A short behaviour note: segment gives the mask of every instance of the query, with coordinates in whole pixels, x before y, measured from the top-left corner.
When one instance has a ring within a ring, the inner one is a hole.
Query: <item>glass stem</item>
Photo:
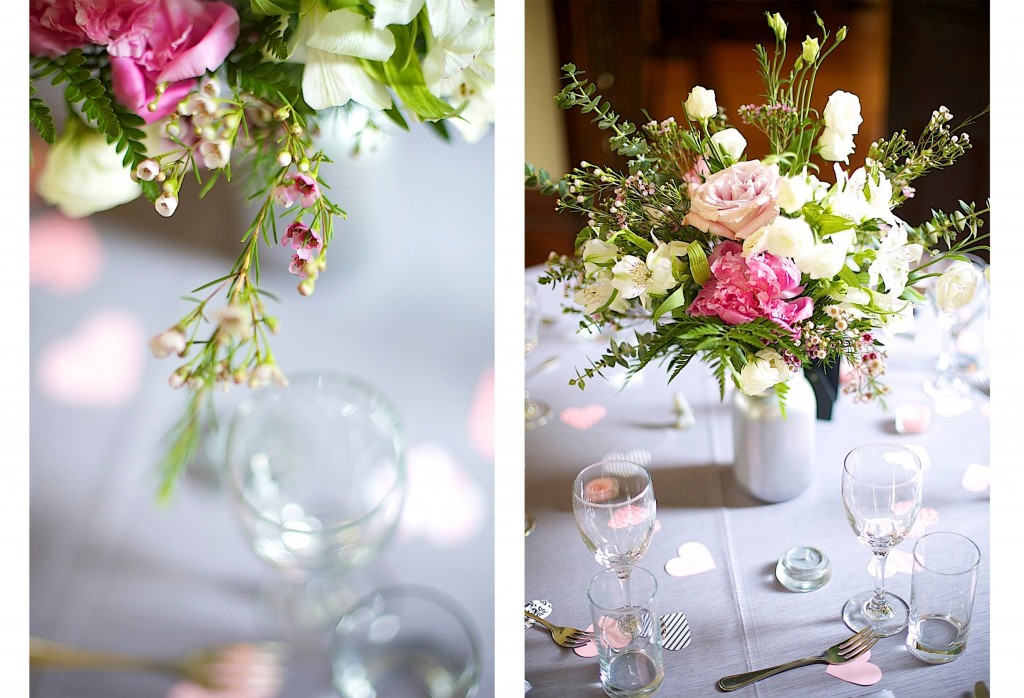
[[[630,580],[630,568],[623,568],[616,570],[622,592],[624,602],[624,606],[628,608],[632,606],[632,600]]]
[[[872,598],[868,603],[866,609],[870,615],[880,616],[887,615],[890,611],[885,599],[884,582],[884,573],[888,550],[882,551],[873,551],[876,564],[875,575],[875,590]]]

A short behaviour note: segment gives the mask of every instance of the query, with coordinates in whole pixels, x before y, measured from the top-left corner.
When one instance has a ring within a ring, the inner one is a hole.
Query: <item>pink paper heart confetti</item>
[[[988,489],[990,485],[990,466],[973,463],[969,464],[962,477],[961,484],[964,489],[970,492],[982,492]]]
[[[677,557],[669,560],[665,565],[666,573],[678,577],[690,576],[709,571],[716,568],[716,564],[709,550],[704,544],[697,542],[686,542],[677,549]]]
[[[406,539],[419,536],[440,547],[457,547],[467,542],[478,534],[485,519],[486,501],[480,486],[444,447],[433,443],[425,443],[409,447],[407,457],[407,492],[399,527],[399,537]],[[437,506],[438,501],[455,502],[450,506]]]
[[[882,671],[877,665],[870,663],[871,651],[867,650],[864,654],[849,662],[837,665],[829,665],[826,669],[826,673],[841,680],[858,685],[865,686],[872,685],[879,682],[882,677]]]
[[[643,507],[633,505],[629,505],[615,511],[608,524],[612,529],[621,529],[639,525],[645,522],[648,518],[649,514],[647,509]]]
[[[898,549],[894,549],[889,552],[886,561],[884,578],[888,578],[898,573],[910,574],[913,569],[913,555]],[[876,576],[876,560],[872,557],[867,566],[868,574],[873,578]]]
[[[597,656],[598,650],[595,642],[592,638],[588,642],[581,646],[573,649],[574,653],[581,657],[590,658]],[[587,632],[591,632],[595,629],[592,623],[585,630]]]
[[[922,507],[919,513],[914,525],[907,535],[910,538],[918,538],[924,535],[927,528],[931,527],[937,524],[940,518],[938,513],[935,509],[928,507]]]
[[[103,265],[103,253],[101,240],[90,220],[86,218],[70,219],[56,212],[35,217],[30,224],[29,253],[29,275],[31,284],[45,287],[57,294],[70,295],[84,290],[94,284],[101,274]]]
[[[110,407],[124,404],[135,396],[140,386],[146,350],[146,337],[143,325],[134,315],[119,309],[105,309],[86,317],[71,335],[53,342],[43,348],[38,362],[37,373],[42,391],[56,403],[77,407]]]
[[[470,445],[477,454],[486,459],[493,460],[495,452],[494,414],[494,366],[489,366],[480,377],[477,384],[472,398],[468,420],[468,434]]]
[[[607,410],[603,405],[595,404],[585,406],[564,408],[560,413],[559,417],[562,422],[571,427],[583,431],[588,430],[605,418],[607,414]]]

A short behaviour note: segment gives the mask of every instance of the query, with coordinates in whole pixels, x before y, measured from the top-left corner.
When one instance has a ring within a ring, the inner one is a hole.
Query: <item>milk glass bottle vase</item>
[[[784,414],[774,389],[769,389],[758,395],[750,396],[737,389],[733,394],[731,408],[734,452],[734,473],[739,486],[750,495],[765,502],[782,502],[796,497],[810,484],[813,474],[817,404],[812,386],[801,370],[788,381],[789,388],[784,399]]]

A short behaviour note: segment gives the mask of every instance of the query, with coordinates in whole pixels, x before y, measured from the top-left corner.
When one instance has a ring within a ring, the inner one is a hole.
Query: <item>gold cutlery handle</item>
[[[152,671],[183,676],[183,670],[174,663],[126,655],[87,650],[39,638],[34,637],[30,639],[30,665],[32,669],[70,669]]]

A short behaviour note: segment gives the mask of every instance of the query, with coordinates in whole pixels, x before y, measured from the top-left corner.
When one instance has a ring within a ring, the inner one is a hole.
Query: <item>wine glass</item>
[[[962,374],[977,371],[979,367],[977,357],[960,351],[961,335],[966,327],[986,311],[989,292],[988,285],[984,275],[988,265],[985,261],[974,255],[964,254],[969,261],[944,259],[932,266],[928,270],[943,273],[955,264],[966,265],[974,272],[976,279],[975,291],[971,300],[959,308],[948,310],[942,308],[937,294],[938,277],[933,277],[925,292],[936,315],[936,323],[943,335],[941,352],[935,366],[939,373],[936,377],[925,382],[924,389],[940,403],[944,414],[952,415],[968,410],[971,405],[967,398],[971,387],[962,379]]]
[[[541,304],[535,287],[527,283],[525,287],[525,329],[524,333],[525,343],[525,357],[529,357],[538,346],[540,335],[541,313]],[[548,423],[554,415],[551,409],[546,403],[532,400],[527,389],[525,395],[525,428],[530,429],[542,426]]]
[[[578,529],[585,543],[600,564],[615,571],[621,580],[627,580],[632,567],[638,564],[648,549],[654,530],[656,515],[656,505],[651,477],[647,469],[635,463],[624,460],[606,460],[588,466],[579,473],[573,485],[573,509]]]
[[[354,378],[341,375],[312,374],[297,377],[285,388],[263,388],[239,404],[234,413],[227,438],[228,484],[236,513],[257,555],[284,573],[276,582],[276,589],[264,589],[272,596],[285,628],[299,640],[336,622],[341,613],[364,593],[346,575],[375,559],[391,537],[399,519],[406,485],[404,435],[394,408],[377,390]]]
[[[854,449],[845,457],[842,484],[842,496],[848,522],[859,539],[874,554],[876,581],[874,590],[855,595],[844,606],[843,617],[848,627],[858,631],[870,625],[880,637],[890,636],[902,630],[908,623],[908,605],[902,598],[884,591],[884,568],[888,552],[902,541],[914,525],[921,506],[922,488],[922,468],[919,458],[913,451],[898,445],[873,442]]]

